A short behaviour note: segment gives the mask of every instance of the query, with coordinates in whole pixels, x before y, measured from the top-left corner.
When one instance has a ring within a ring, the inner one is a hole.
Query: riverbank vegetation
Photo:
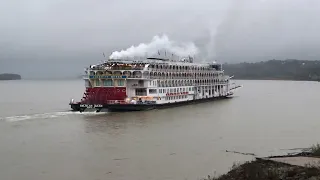
[[[311,152],[312,156],[319,157],[320,157],[320,144],[315,144],[317,145],[313,145],[310,149],[311,149]]]
[[[249,63],[227,64],[223,64],[223,68],[227,74],[235,76],[235,79],[241,79],[264,80],[292,80],[315,81],[320,81],[320,61],[295,60],[270,60],[268,61],[259,62],[253,63]]]

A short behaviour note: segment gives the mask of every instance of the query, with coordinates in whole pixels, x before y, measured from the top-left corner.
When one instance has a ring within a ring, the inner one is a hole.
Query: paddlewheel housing
[[[126,87],[94,87],[92,88],[86,88],[86,92],[85,90],[82,100],[81,98],[81,104],[108,104],[108,102],[117,100],[120,101],[124,101],[127,96],[126,91]]]

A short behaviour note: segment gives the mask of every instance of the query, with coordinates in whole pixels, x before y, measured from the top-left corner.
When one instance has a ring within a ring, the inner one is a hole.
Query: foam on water
[[[77,112],[52,112],[50,113],[43,113],[35,114],[25,115],[21,115],[5,117],[0,117],[0,120],[3,120],[8,122],[12,122],[28,120],[39,119],[50,119],[59,117],[63,116],[74,115],[97,115],[103,113],[107,113],[105,112],[98,112],[100,113],[92,112],[81,112],[83,113]]]

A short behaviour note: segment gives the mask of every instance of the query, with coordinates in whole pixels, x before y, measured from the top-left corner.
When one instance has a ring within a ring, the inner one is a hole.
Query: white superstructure
[[[156,58],[136,59],[127,60],[123,59],[119,60],[114,59],[110,59],[98,65],[92,65],[86,69],[85,83],[88,91],[96,91],[96,94],[101,88],[104,94],[95,99],[85,96],[82,101],[88,100],[94,101],[94,103],[104,104],[123,103],[127,104],[146,103],[162,104],[196,100],[208,98],[221,97],[229,96],[233,94],[229,76],[225,75],[222,69],[222,65],[215,62],[209,63],[195,63],[193,57],[188,57],[175,60],[168,58]]]

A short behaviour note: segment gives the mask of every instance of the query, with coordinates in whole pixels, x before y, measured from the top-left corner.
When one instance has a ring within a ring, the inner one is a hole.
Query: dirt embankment
[[[207,180],[308,180],[320,180],[320,169],[316,167],[309,167],[295,166],[283,163],[272,161],[270,160],[258,159],[251,162],[247,162],[241,165],[234,165],[231,170],[226,174],[216,178],[208,177]]]

